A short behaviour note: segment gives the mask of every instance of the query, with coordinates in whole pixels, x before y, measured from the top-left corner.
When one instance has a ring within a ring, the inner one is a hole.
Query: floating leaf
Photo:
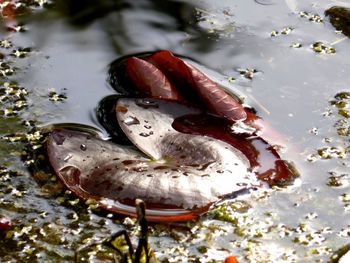
[[[152,97],[167,98],[169,99],[180,100],[181,98],[177,91],[168,80],[164,74],[156,67],[152,64],[144,60],[140,59],[136,57],[132,57],[127,59],[126,64],[126,72],[133,83],[138,89],[141,93],[147,96]]]
[[[196,100],[200,99],[206,107],[208,111],[222,117],[226,118],[231,121],[244,120],[248,117],[242,105],[231,96],[226,93],[219,85],[210,79],[203,73],[189,63],[184,61],[179,58],[174,56],[170,51],[161,51],[154,54],[149,61],[153,61],[165,74],[170,76],[170,79],[177,79],[177,82],[182,83],[187,83],[187,86],[193,89],[193,90],[182,91],[184,94],[195,93],[198,97]],[[181,87],[182,86],[176,85],[179,89],[181,94]]]
[[[138,89],[134,85],[130,79],[126,71],[126,64],[127,60],[132,56],[127,55],[119,58],[112,62],[109,67],[108,74],[108,81],[112,87],[116,90],[118,94],[125,96],[133,96],[137,95]],[[141,53],[133,54],[133,57],[141,58],[145,58],[150,56],[152,53],[148,52],[145,52]]]
[[[229,95],[218,85],[193,66],[167,51],[161,51],[153,54],[145,53],[130,57],[123,57],[112,63],[110,71],[110,83],[121,94],[104,98],[100,103],[97,111],[99,120],[112,136],[115,143],[103,140],[90,132],[58,128],[54,129],[49,136],[47,147],[49,159],[55,172],[69,189],[84,200],[94,199],[97,205],[112,212],[135,217],[135,199],[143,199],[147,205],[147,219],[153,221],[177,221],[194,219],[207,210],[212,204],[225,198],[231,198],[241,192],[261,184],[256,177],[270,185],[283,184],[291,181],[297,174],[293,166],[281,159],[276,150],[262,138],[256,135],[257,126],[261,124],[253,109],[245,109],[239,101]],[[232,121],[236,124],[233,130]]]
[[[172,126],[178,131],[190,134],[199,134],[208,136],[225,142],[231,145],[243,153],[248,159],[250,163],[250,170],[254,172],[259,179],[264,181],[270,185],[280,185],[289,184],[293,179],[299,175],[293,165],[281,159],[275,148],[273,147],[261,137],[244,133],[240,134],[233,133],[224,120],[216,117],[205,115],[188,115],[176,119]]]
[[[146,73],[146,68],[150,71],[155,72],[153,67],[151,71],[149,64],[140,62],[143,60],[151,63],[162,72],[183,98],[194,104],[199,104],[208,111],[221,117],[224,117],[232,121],[243,120],[248,117],[243,107],[237,99],[228,94],[216,83],[210,79],[203,73],[187,62],[167,51],[160,51],[153,54],[149,53],[142,53],[134,55],[139,59],[137,63],[133,61],[132,66],[128,66],[133,70],[127,70],[130,57],[123,57],[118,59],[112,63],[109,72],[109,80],[112,86],[119,92],[126,95],[134,95],[141,92],[141,96],[146,97],[149,95],[149,88],[151,81],[154,87],[163,81],[144,80],[141,78],[148,78],[144,76],[137,78],[135,72]],[[161,79],[159,72],[156,73],[158,79]],[[183,100],[177,94],[179,100]],[[138,89],[135,85],[139,85]]]
[[[177,132],[172,126],[173,121],[179,117],[191,114],[199,114],[202,112],[196,108],[175,102],[158,100],[149,98],[131,99],[124,98],[117,101],[116,107],[121,107],[127,110],[124,112],[118,112],[116,113],[119,125],[129,139],[137,147],[151,158],[157,160],[164,158],[164,152],[167,151],[170,156],[167,158],[173,158],[175,154],[179,154],[186,155],[186,151],[191,151],[198,147],[191,145],[183,146],[178,152],[174,147],[178,147],[182,145],[178,140],[183,141],[186,145],[186,138],[190,140],[192,136]],[[187,156],[186,158],[191,158],[191,156]]]
[[[191,107],[170,101],[150,99],[146,102],[139,99],[120,99],[116,106],[124,105],[128,109],[125,113],[119,112],[117,117],[125,133],[134,144],[147,154],[150,158],[134,148],[111,143],[82,132],[60,129],[55,130],[50,134],[48,144],[48,155],[53,168],[68,188],[83,199],[95,198],[100,205],[114,212],[126,215],[136,215],[133,205],[136,198],[144,200],[150,210],[147,213],[148,219],[157,221],[190,219],[207,209],[209,205],[232,193],[249,187],[251,182],[251,175],[248,171],[249,163],[247,159],[241,152],[225,142],[205,136],[185,134],[177,131],[171,127],[174,119],[184,114],[198,112]],[[154,126],[153,134],[145,137],[139,134],[148,128],[143,127],[147,124]],[[145,111],[145,105],[152,105]]]

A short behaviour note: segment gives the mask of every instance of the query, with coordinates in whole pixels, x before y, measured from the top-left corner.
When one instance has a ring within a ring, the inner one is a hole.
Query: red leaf
[[[203,73],[188,63],[176,57],[170,51],[160,51],[150,57],[149,61],[155,63],[158,68],[163,71],[170,80],[176,80],[176,86],[183,94],[185,96],[191,93],[187,90],[183,90],[183,86],[192,88],[205,106],[207,107],[209,112],[225,118],[231,121],[244,120],[248,117],[242,105],[231,96],[226,93],[219,85],[210,79]]]
[[[182,100],[179,94],[177,91],[171,84],[166,77],[160,70],[150,63],[135,57],[127,58],[126,67],[126,71],[129,77],[132,82],[136,87],[143,95],[160,98],[165,98],[177,100]]]
[[[266,182],[271,186],[276,185],[282,185],[298,176],[297,171],[289,164],[286,161],[282,160],[277,151],[267,142],[261,137],[242,134],[235,134],[226,128],[225,128],[227,124],[220,119],[214,117],[210,118],[197,115],[192,115],[179,118],[177,118],[173,124],[173,127],[180,132],[195,134],[206,135],[225,142],[231,145],[240,151],[246,156],[250,163],[251,168],[259,179]]]
[[[8,218],[4,217],[0,217],[0,231],[7,231],[11,229],[12,227],[11,221]]]

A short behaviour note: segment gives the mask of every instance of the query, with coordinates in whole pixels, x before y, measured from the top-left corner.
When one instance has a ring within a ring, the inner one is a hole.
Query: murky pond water
[[[256,1],[251,0],[223,1],[76,1],[15,1],[18,15],[12,19],[5,2],[0,4],[4,15],[0,46],[1,110],[0,135],[0,215],[12,219],[14,229],[0,236],[0,262],[33,261],[75,261],[77,249],[100,241],[121,229],[127,229],[135,239],[138,232],[133,220],[123,220],[82,203],[61,186],[54,175],[45,170],[32,172],[28,167],[31,163],[28,148],[39,148],[43,139],[39,128],[55,123],[76,123],[97,127],[106,138],[106,133],[96,119],[96,108],[102,97],[116,93],[106,82],[109,63],[121,56],[137,52],[165,49],[192,58],[205,66],[205,71],[223,85],[247,97],[246,101],[257,109],[258,113],[279,136],[271,136],[271,140],[281,146],[282,157],[293,162],[300,172],[300,178],[291,187],[258,190],[217,207],[197,221],[182,225],[152,225],[150,232],[150,242],[157,258],[165,262],[219,262],[229,255],[236,255],[240,262],[326,262],[337,249],[349,243],[350,229],[350,140],[350,39],[334,29],[323,11],[335,5],[350,7],[348,1],[325,0],[313,1],[282,0]],[[114,260],[107,248],[91,245],[77,254],[78,260]]]

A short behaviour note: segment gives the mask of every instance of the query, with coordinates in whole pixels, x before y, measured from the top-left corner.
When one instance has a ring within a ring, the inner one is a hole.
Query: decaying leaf
[[[232,193],[250,187],[252,174],[248,172],[249,162],[245,155],[229,144],[206,136],[186,134],[176,131],[172,126],[174,119],[190,113],[198,113],[198,109],[172,101],[152,99],[119,99],[117,105],[128,109],[123,112],[117,112],[117,117],[120,125],[124,132],[139,150],[105,141],[86,133],[82,132],[60,129],[55,130],[50,134],[48,144],[48,154],[53,168],[68,188],[83,199],[93,198],[97,199],[100,205],[112,211],[133,216],[135,212],[132,206],[136,198],[143,199],[150,210],[147,214],[149,220],[170,220],[166,217],[181,218],[181,215],[195,211],[203,211],[211,204]]]

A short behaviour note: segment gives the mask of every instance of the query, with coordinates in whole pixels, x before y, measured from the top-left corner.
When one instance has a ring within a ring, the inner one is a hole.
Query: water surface
[[[22,121],[34,120],[39,127],[54,123],[75,123],[88,125],[101,129],[102,135],[107,136],[95,117],[96,106],[103,97],[116,92],[106,82],[108,64],[118,57],[138,52],[166,49],[192,58],[202,64],[207,72],[220,83],[235,91],[246,95],[246,101],[257,109],[258,113],[279,136],[270,136],[274,143],[279,144],[284,158],[295,163],[301,175],[294,185],[285,189],[260,190],[240,197],[214,210],[186,227],[155,225],[150,233],[151,245],[159,259],[173,262],[202,261],[219,261],[231,254],[237,255],[240,262],[326,262],[334,251],[349,242],[350,180],[349,133],[339,131],[349,129],[350,119],[339,115],[339,105],[346,105],[344,111],[349,110],[350,99],[335,97],[338,92],[350,91],[350,40],[335,30],[324,15],[325,10],[334,5],[350,6],[346,1],[260,1],[263,5],[252,0],[226,1],[154,1],[88,1],[75,4],[61,0],[44,6],[31,5],[26,15],[17,16],[15,22],[5,19],[4,24],[22,23],[27,32],[1,32],[1,40],[11,41],[12,47],[2,44],[3,62],[7,62],[14,73],[1,74],[1,88],[6,89],[12,80],[17,90],[24,87],[23,95],[8,94],[1,107],[3,111],[21,98],[28,105],[15,114],[1,117],[0,132],[2,138],[0,142],[0,213],[12,219],[16,228],[0,241],[0,261],[46,260],[73,261],[75,250],[83,245],[97,241],[124,227],[136,235],[135,226],[127,220],[121,221],[86,206],[59,186],[53,174],[29,172],[23,161],[28,140],[34,147],[41,134],[34,134],[28,122],[24,125]],[[92,245],[81,257],[97,259],[104,250]],[[317,53],[311,48],[315,42],[321,42],[327,47],[335,49],[335,53]],[[247,70],[255,71],[251,80],[240,72]],[[15,54],[21,48],[30,48],[29,52],[22,52],[23,57]],[[2,64],[1,73],[9,68]]]

